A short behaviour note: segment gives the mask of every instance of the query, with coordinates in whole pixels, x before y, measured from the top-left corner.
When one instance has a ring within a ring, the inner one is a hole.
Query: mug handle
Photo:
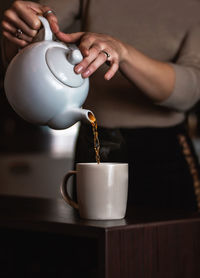
[[[78,209],[79,208],[78,203],[73,200],[70,196],[67,189],[67,185],[68,185],[67,183],[69,179],[72,175],[76,175],[77,173],[77,171],[69,171],[65,176],[62,183],[60,188],[61,194],[64,200],[71,206],[76,209]]]

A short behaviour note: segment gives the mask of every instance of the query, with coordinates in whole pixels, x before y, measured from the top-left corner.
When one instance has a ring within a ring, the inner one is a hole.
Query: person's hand
[[[46,18],[47,18],[50,24],[52,31],[56,33],[59,30],[56,17],[53,12],[47,14],[46,12],[51,10],[51,8],[47,6],[43,6],[37,3],[29,1],[14,1],[10,8],[5,11],[3,17],[1,24],[2,26],[2,34],[7,40],[21,48],[25,47],[25,46],[31,42],[36,35],[41,26],[41,23],[37,15],[43,15],[46,13]]]
[[[120,41],[108,35],[95,33],[83,32],[74,33],[70,34],[66,34],[62,32],[57,32],[56,35],[58,39],[64,42],[69,43],[78,43],[79,48],[82,53],[84,58],[79,64],[75,66],[75,73],[81,73],[84,78],[88,77],[94,73],[100,66],[106,62],[108,62],[110,66],[109,70],[108,70],[104,76],[105,80],[110,80],[114,76],[118,69],[120,64],[123,60],[123,56],[126,50],[125,45]]]

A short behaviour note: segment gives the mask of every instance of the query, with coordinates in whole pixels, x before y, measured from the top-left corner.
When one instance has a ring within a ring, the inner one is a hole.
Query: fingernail
[[[80,73],[83,69],[83,66],[77,66],[76,68],[75,66],[75,71],[76,73]]]
[[[105,80],[107,80],[107,81],[111,79],[111,75],[108,74],[104,76]]]

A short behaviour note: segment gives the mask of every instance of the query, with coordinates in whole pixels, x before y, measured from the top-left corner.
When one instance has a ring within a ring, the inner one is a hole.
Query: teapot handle
[[[50,27],[49,23],[47,19],[41,16],[38,16],[44,28],[43,33],[43,40],[48,40],[52,41],[53,39],[53,34]]]

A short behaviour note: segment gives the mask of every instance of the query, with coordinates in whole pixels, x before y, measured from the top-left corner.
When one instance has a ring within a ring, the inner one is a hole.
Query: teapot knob
[[[82,54],[81,54],[80,50],[76,49],[71,49],[68,54],[67,57],[68,61],[73,65],[75,65],[81,62],[83,58]]]

